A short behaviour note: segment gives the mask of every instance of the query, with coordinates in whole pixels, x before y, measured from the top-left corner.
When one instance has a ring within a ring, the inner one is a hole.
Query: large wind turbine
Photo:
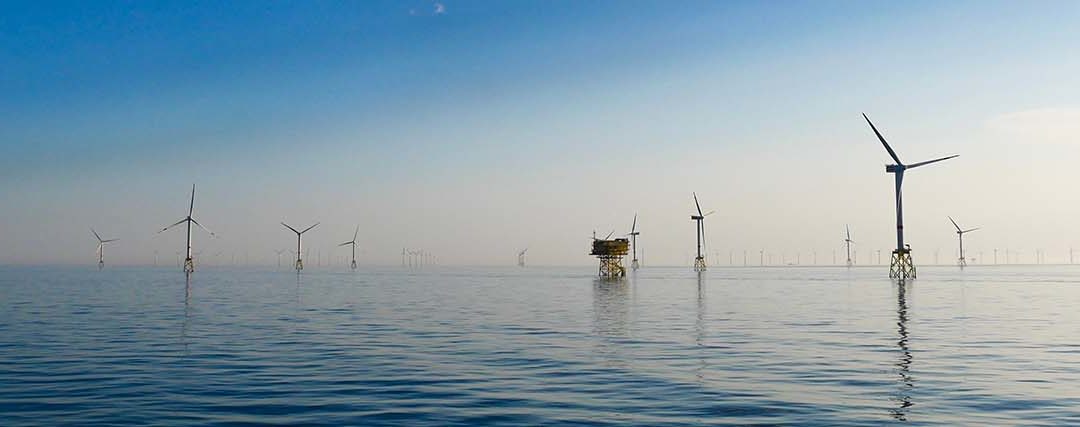
[[[695,192],[693,194],[695,204],[698,214],[690,216],[692,220],[696,221],[697,230],[697,254],[694,263],[694,271],[705,271],[706,267],[705,260],[702,254],[703,247],[705,247],[705,238],[704,234],[703,221],[705,217],[715,212],[713,211],[703,214]]]
[[[99,256],[99,264],[98,262],[99,269],[103,268],[104,264],[103,257],[103,249],[105,243],[114,242],[120,239],[103,239],[91,228],[92,232],[99,242],[99,244],[96,251]]]
[[[339,246],[351,245],[352,250],[352,254],[351,269],[355,270],[357,267],[355,256],[356,243],[358,232],[359,225],[358,224],[354,232],[354,236],[352,240],[347,242],[341,243]]]
[[[846,224],[845,227],[846,233],[845,244],[847,256],[846,263],[847,267],[851,267],[853,263],[851,257],[851,251],[850,244],[855,243],[850,237],[850,232],[849,228]]]
[[[636,222],[637,214],[635,214],[632,226],[631,232],[628,234],[631,238],[632,247],[633,253],[633,257],[631,262],[631,266],[632,270],[637,270],[639,267],[639,262],[637,258],[637,250],[636,237],[641,233],[636,231]]]
[[[963,243],[963,235],[969,232],[974,231],[979,229],[978,227],[966,230],[962,230],[953,219],[949,216],[950,221],[955,226],[959,241],[959,252],[958,265],[962,267],[966,266],[966,259],[964,254]]]
[[[897,247],[893,252],[892,260],[890,266],[890,278],[908,279],[916,277],[916,270],[911,257],[911,248],[904,243],[903,232],[902,187],[903,177],[906,170],[954,158],[959,155],[954,155],[908,165],[902,162],[864,112],[864,117],[887,152],[896,163],[891,165],[886,165],[886,172],[895,174],[895,192],[897,235]]]
[[[295,264],[295,268],[298,273],[303,270],[302,254],[301,249],[302,246],[301,239],[302,234],[312,229],[321,223],[316,223],[302,231],[298,231],[292,227],[288,225],[283,222],[280,223],[290,230],[297,234],[297,247],[296,251],[297,255]]]
[[[195,192],[195,185],[193,183],[189,211],[187,217],[169,226],[164,228],[157,233],[163,232],[177,225],[185,223],[187,224],[187,233],[186,256],[183,268],[186,273],[192,273],[194,270],[194,264],[192,254],[192,243],[191,224],[193,223],[208,233],[213,237],[215,234],[192,218]]]
[[[519,267],[523,267],[525,266],[526,258],[526,254],[528,250],[528,248],[524,248],[526,249],[521,250],[518,255],[518,265]]]

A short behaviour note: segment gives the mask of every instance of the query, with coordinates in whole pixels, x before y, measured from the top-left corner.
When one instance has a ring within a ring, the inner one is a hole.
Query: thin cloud
[[[437,2],[438,3],[434,3],[434,14],[437,15],[445,14],[446,10],[445,5]]]
[[[1061,108],[1047,108],[1027,110],[1001,114],[988,119],[987,126],[993,131],[1028,142],[1040,142],[1069,143],[1080,142],[1080,108],[1065,107]]]

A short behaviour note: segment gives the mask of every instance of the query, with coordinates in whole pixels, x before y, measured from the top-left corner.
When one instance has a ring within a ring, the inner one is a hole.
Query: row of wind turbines
[[[188,214],[182,219],[158,231],[159,234],[182,224],[186,225],[186,254],[183,265],[183,270],[187,275],[195,272],[195,263],[192,248],[192,224],[202,229],[212,237],[217,235],[195,220],[193,216],[196,187],[193,183],[191,194]],[[320,225],[318,222],[302,230],[297,229],[281,221],[283,226],[295,233],[297,238],[296,249],[296,255],[294,267],[298,273],[304,269],[302,254],[302,235]],[[94,229],[90,229],[99,242],[96,252],[99,256],[99,269],[104,266],[104,244],[117,241],[119,239],[102,239]],[[356,257],[356,248],[359,226],[358,224],[351,240],[340,244],[337,246],[351,246],[352,252],[350,267],[355,270],[357,266]],[[277,251],[279,257],[283,252]]]
[[[909,170],[958,157],[958,155],[952,155],[931,160],[908,164],[903,163],[896,153],[865,113],[864,118],[889,155],[896,162],[885,166],[886,173],[894,173],[895,191],[896,237],[897,245],[891,256],[889,278],[904,279],[914,279],[917,273],[912,257],[912,249],[904,240],[902,189],[904,174]],[[691,220],[696,221],[697,237],[697,255],[694,261],[694,270],[703,271],[706,267],[702,251],[704,247],[704,218],[714,212],[704,213],[703,214],[695,192],[694,198],[697,215],[691,215]],[[963,230],[957,225],[957,231],[962,243],[962,235],[975,229]],[[845,240],[848,247],[848,262],[850,266],[850,231]],[[964,264],[964,258],[961,247],[960,261]]]
[[[916,270],[912,257],[912,249],[904,240],[902,183],[906,172],[912,169],[954,158],[959,155],[952,155],[931,160],[908,164],[901,161],[899,157],[870,119],[864,112],[864,118],[888,154],[895,163],[886,165],[885,171],[894,175],[895,190],[896,238],[896,249],[892,251],[889,277],[903,279],[916,278]],[[216,235],[193,218],[195,194],[196,187],[193,183],[188,214],[184,218],[158,231],[159,234],[182,224],[186,226],[186,255],[183,266],[184,272],[189,274],[196,270],[192,252],[192,225],[199,227],[212,237]],[[693,196],[696,212],[689,217],[696,222],[696,255],[693,266],[695,271],[704,271],[706,267],[706,246],[704,226],[704,219],[716,211],[704,213],[695,192]],[[302,236],[320,224],[316,223],[302,230],[297,229],[283,222],[281,224],[297,236],[295,267],[298,273],[303,270],[302,249]],[[630,268],[637,269],[639,265],[637,257],[637,236],[641,234],[636,230],[637,214],[628,235],[632,239],[633,255]],[[979,228],[963,229],[950,217],[951,221],[955,227],[960,244],[959,264],[965,265],[966,261],[963,251],[963,235]],[[114,242],[118,239],[102,239],[97,232],[91,229],[98,241],[99,268],[104,265],[104,247],[106,243]],[[359,225],[352,239],[337,246],[351,246],[352,250],[351,268],[357,269],[355,254]],[[845,240],[848,254],[847,264],[851,265],[851,244],[850,231],[848,228]],[[527,248],[518,253],[518,264],[524,267]]]

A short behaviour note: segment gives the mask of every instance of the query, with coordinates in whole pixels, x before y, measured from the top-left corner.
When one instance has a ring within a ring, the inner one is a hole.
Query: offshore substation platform
[[[592,248],[590,255],[596,256],[599,260],[599,266],[598,275],[601,277],[625,277],[626,273],[626,269],[622,266],[622,258],[629,253],[629,240],[625,238],[607,239],[598,239],[593,237]]]

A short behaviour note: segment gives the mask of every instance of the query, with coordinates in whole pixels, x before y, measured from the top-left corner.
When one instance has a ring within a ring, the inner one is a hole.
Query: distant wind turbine
[[[301,250],[302,246],[301,239],[302,234],[312,229],[321,223],[316,223],[302,231],[298,231],[294,228],[288,225],[283,222],[280,223],[290,230],[297,234],[297,248],[296,250],[297,256],[295,264],[295,268],[298,273],[303,270],[303,263],[301,254]]]
[[[355,270],[357,267],[355,256],[356,243],[358,232],[359,225],[358,224],[354,232],[354,236],[352,240],[347,242],[341,243],[339,246],[351,245],[352,253],[351,269]]]
[[[851,239],[849,226],[845,225],[846,237],[844,241],[845,243],[846,251],[847,255],[846,264],[849,268],[853,265],[851,254],[851,247],[850,249],[851,244],[856,242]]]
[[[287,250],[274,250],[274,252],[277,256],[277,267],[280,268],[281,264],[281,255],[287,252]]]
[[[962,230],[953,219],[949,215],[949,219],[955,227],[959,242],[959,253],[958,264],[961,268],[965,266],[967,262],[964,254],[963,241],[963,235],[969,232],[974,231],[979,229],[979,227],[965,230]]]
[[[916,277],[916,270],[912,260],[910,247],[905,245],[903,234],[902,187],[903,177],[906,170],[958,157],[958,155],[953,155],[932,160],[920,162],[908,165],[903,163],[864,112],[864,118],[895,163],[891,165],[886,165],[886,172],[895,174],[895,193],[897,236],[897,247],[893,252],[892,260],[890,266],[890,278],[908,279]]]
[[[520,267],[524,267],[526,258],[525,257],[528,250],[528,248],[525,248],[518,253],[518,266]]]
[[[99,256],[99,264],[98,262],[99,269],[103,268],[104,264],[103,257],[103,249],[105,244],[119,240],[120,239],[103,239],[91,228],[92,232],[99,242],[96,252]]]
[[[706,269],[705,259],[702,255],[702,251],[705,246],[705,238],[703,225],[703,221],[705,217],[715,212],[713,211],[703,214],[695,192],[693,196],[698,214],[690,216],[692,220],[696,221],[697,247],[697,254],[694,263],[694,271],[705,271]]]
[[[631,232],[628,234],[631,238],[632,247],[633,253],[633,257],[631,263],[631,269],[636,271],[639,267],[639,261],[637,257],[637,250],[636,237],[641,233],[636,231],[636,222],[637,214],[635,214],[632,226]]]
[[[157,232],[160,233],[178,225],[186,223],[187,227],[186,256],[183,268],[185,273],[191,274],[194,270],[194,263],[192,255],[192,242],[191,225],[193,223],[208,233],[209,233],[212,238],[215,234],[199,223],[192,217],[193,211],[195,192],[195,185],[193,183],[189,210],[187,217]]]

